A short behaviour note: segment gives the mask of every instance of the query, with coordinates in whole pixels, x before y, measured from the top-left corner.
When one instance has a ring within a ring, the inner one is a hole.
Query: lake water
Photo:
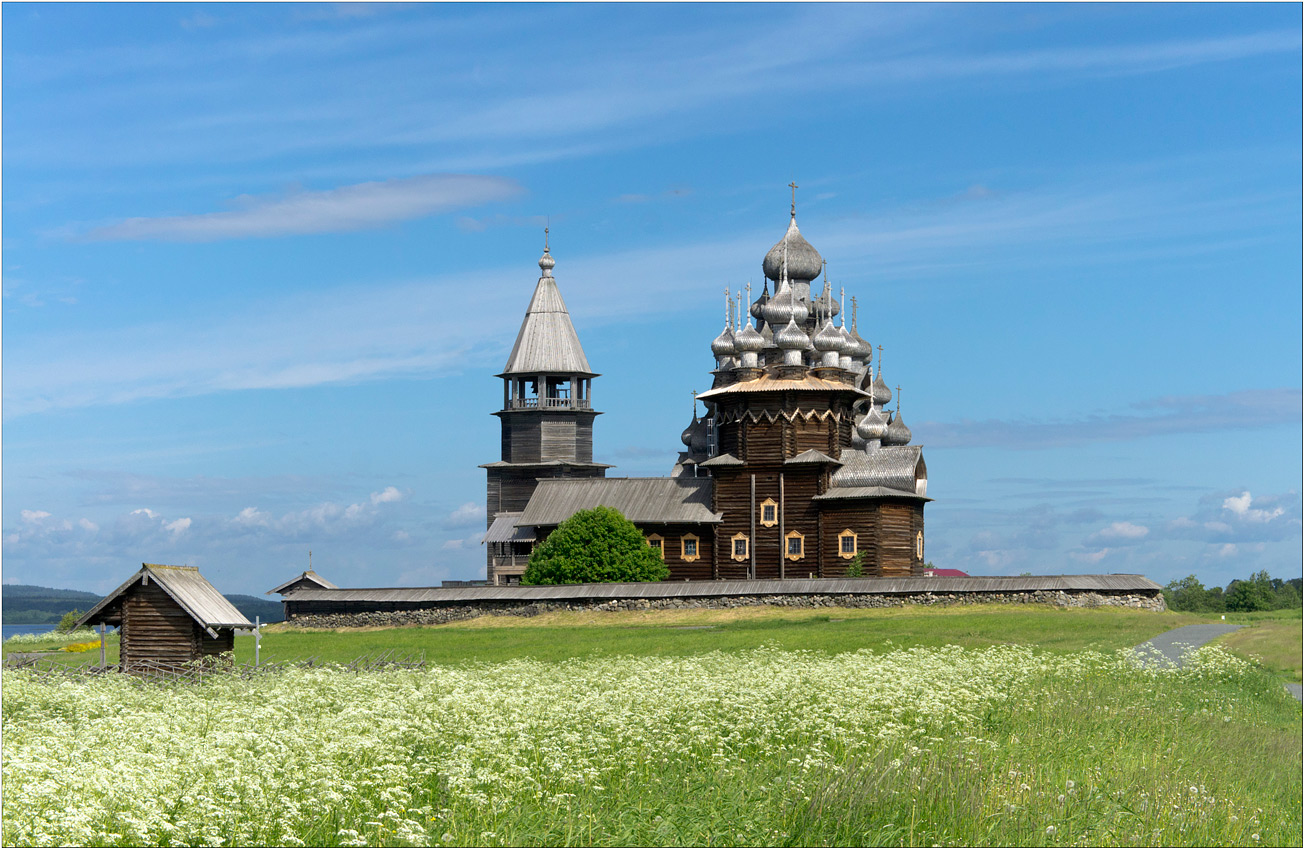
[[[4,624],[0,626],[0,640],[7,640],[11,637],[23,634],[44,634],[54,630],[56,624],[25,625],[21,624]]]

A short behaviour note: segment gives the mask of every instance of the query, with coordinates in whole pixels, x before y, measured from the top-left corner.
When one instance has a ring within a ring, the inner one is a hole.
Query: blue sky
[[[559,283],[594,369],[595,455],[618,475],[667,475],[696,390],[708,389],[725,288],[761,283],[760,260],[787,227],[790,180],[798,181],[798,224],[827,261],[831,281],[859,298],[862,335],[884,348],[885,370],[930,467],[926,559],[975,574],[1139,572],[1163,583],[1192,573],[1214,585],[1263,569],[1282,577],[1302,574],[1301,14],[1299,5],[221,5],[3,4],[3,581],[108,591],[143,561],[196,564],[225,592],[260,593],[308,566],[344,586],[422,585],[483,576],[484,472],[476,465],[498,459],[497,378],[533,289],[547,219]]]

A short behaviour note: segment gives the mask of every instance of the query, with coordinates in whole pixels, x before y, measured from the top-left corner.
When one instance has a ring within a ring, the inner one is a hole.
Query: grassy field
[[[809,650],[829,654],[866,649],[881,652],[891,648],[957,646],[977,648],[1025,643],[1060,653],[1089,649],[1107,651],[1134,646],[1170,629],[1207,620],[1195,615],[1115,609],[1062,609],[1045,606],[985,605],[931,608],[916,606],[888,609],[800,609],[756,607],[734,609],[631,612],[559,612],[532,618],[488,617],[440,626],[363,630],[301,630],[278,625],[265,629],[261,657],[287,661],[315,656],[322,661],[348,662],[364,654],[385,652],[422,653],[432,663],[457,664],[528,658],[544,661],[626,655],[689,656],[711,652],[748,650],[764,645],[782,649]],[[252,658],[253,637],[237,637],[237,660]]]
[[[1289,681],[1302,682],[1302,643],[1305,636],[1301,610],[1286,612],[1269,612],[1272,616],[1247,617],[1243,615],[1229,620],[1244,625],[1237,631],[1223,636],[1217,641],[1229,650],[1259,663],[1269,670]]]
[[[352,672],[335,667],[279,670],[250,680],[214,677],[198,685],[143,685],[116,675],[69,683],[10,671],[3,674],[3,844],[374,846],[428,845],[809,846],[1299,846],[1301,842],[1301,709],[1270,670],[1211,648],[1180,672],[1143,669],[1116,651],[1206,616],[1107,609],[976,607],[802,610],[757,608],[485,618],[437,627],[335,631],[267,628],[263,659],[344,662],[378,652],[421,653],[431,664],[425,670]],[[1252,617],[1245,635],[1299,628],[1299,617]],[[97,650],[49,656],[62,663],[98,663]],[[252,636],[237,638],[237,661],[253,660]]]

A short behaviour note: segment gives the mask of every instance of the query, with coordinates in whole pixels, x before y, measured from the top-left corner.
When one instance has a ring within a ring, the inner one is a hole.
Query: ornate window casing
[[[774,499],[768,498],[760,503],[760,516],[759,521],[762,526],[768,527],[772,527],[778,524],[778,504]]]
[[[923,536],[922,531],[917,533],[915,542],[916,556],[918,560],[923,560]]]
[[[698,560],[700,556],[699,536],[688,534],[681,537],[681,558],[683,561],[690,562]]]
[[[664,546],[664,539],[661,535],[653,534],[647,537],[648,546],[649,545],[654,548],[664,557],[665,553]]]
[[[796,531],[792,531],[785,535],[785,555],[786,559],[795,561],[804,558],[804,535]]]
[[[838,549],[839,557],[848,560],[855,558],[857,551],[857,535],[851,529],[845,529],[838,535]]]
[[[731,558],[736,561],[743,561],[748,559],[749,555],[749,536],[741,532],[731,537]]]

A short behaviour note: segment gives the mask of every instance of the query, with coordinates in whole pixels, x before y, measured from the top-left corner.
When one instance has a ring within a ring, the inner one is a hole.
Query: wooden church
[[[855,562],[866,576],[919,576],[924,574],[923,508],[926,501],[926,464],[901,416],[900,386],[895,411],[884,409],[894,396],[883,378],[882,358],[858,332],[853,298],[852,324],[826,281],[819,295],[812,291],[825,262],[798,230],[794,203],[787,231],[762,259],[765,283],[758,299],[727,297],[725,328],[709,345],[715,361],[711,388],[696,397],[707,407],[701,418],[695,409],[671,476],[660,478],[606,478],[607,465],[593,461],[592,381],[599,375],[591,370],[552,272],[555,264],[546,242],[537,286],[502,374],[501,459],[483,466],[487,471],[487,577],[491,584],[518,584],[534,546],[576,511],[603,505],[621,510],[662,553],[673,580],[844,577]]]

